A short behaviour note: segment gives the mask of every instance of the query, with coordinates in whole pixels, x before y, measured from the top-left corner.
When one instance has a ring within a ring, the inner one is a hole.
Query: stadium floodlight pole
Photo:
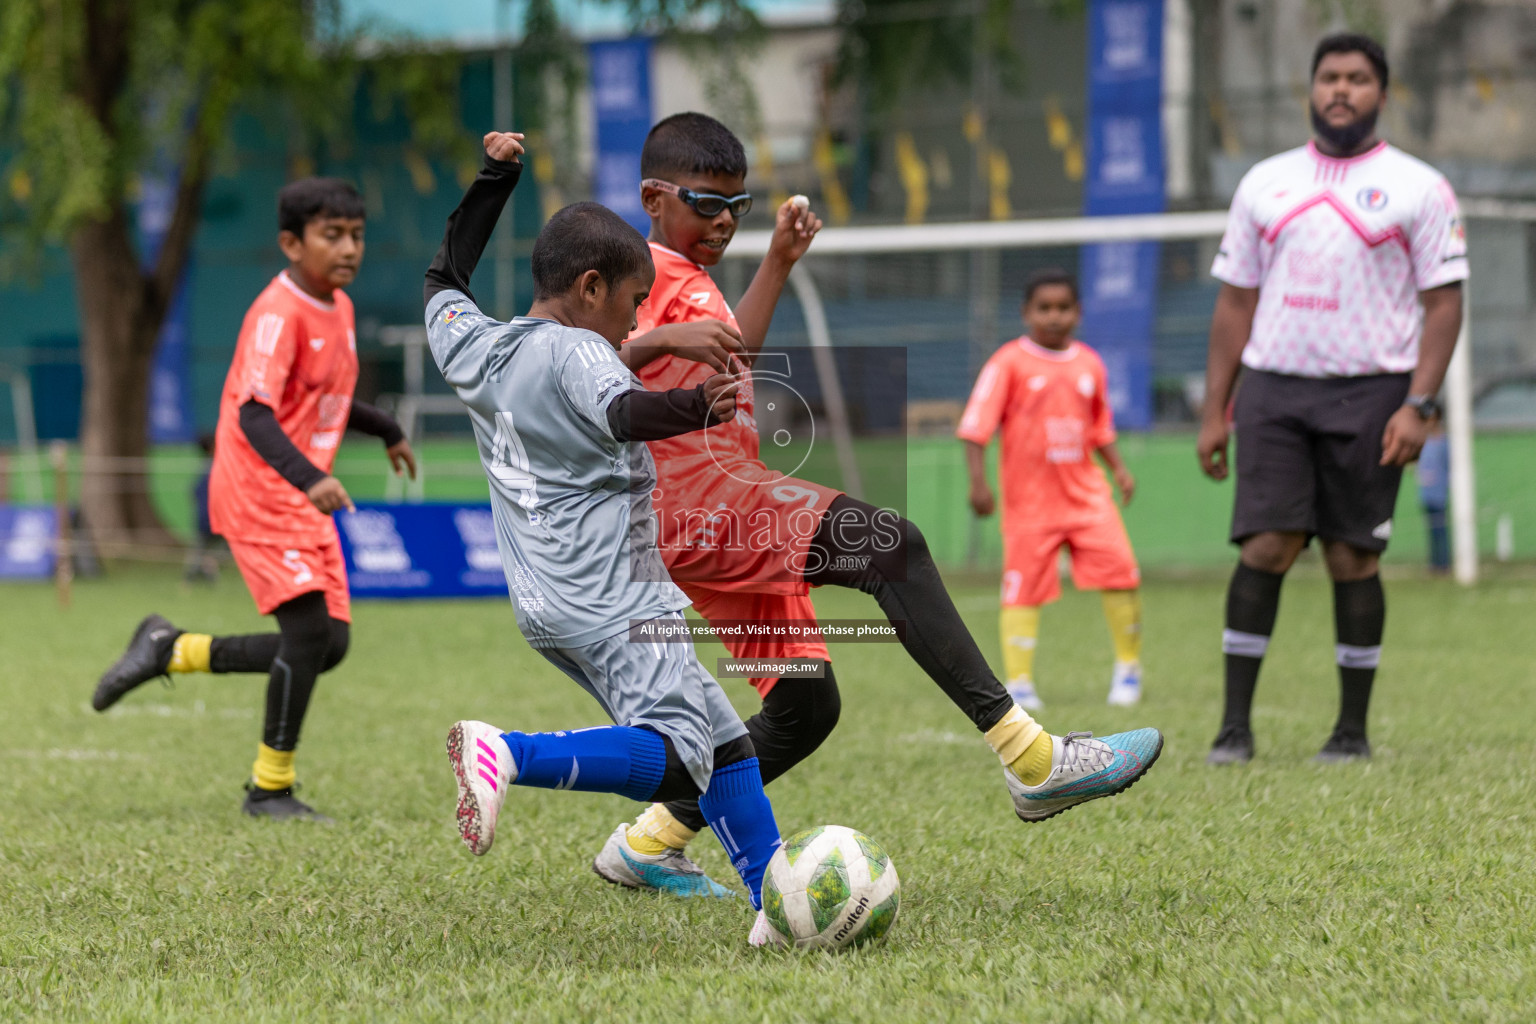
[[[1476,583],[1479,575],[1479,561],[1473,442],[1474,429],[1473,420],[1470,312],[1470,289],[1464,292],[1462,325],[1447,372],[1445,409],[1449,464],[1454,576],[1460,584],[1470,586]]]

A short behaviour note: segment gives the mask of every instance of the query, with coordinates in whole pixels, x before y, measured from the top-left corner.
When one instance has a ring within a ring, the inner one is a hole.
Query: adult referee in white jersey
[[[1314,53],[1310,99],[1313,139],[1309,144],[1262,161],[1244,176],[1234,197],[1213,274],[1222,281],[1210,332],[1205,405],[1197,452],[1205,474],[1220,481],[1229,474],[1227,409],[1242,366],[1234,409],[1236,492],[1231,537],[1242,553],[1228,591],[1224,632],[1226,711],[1208,763],[1246,763],[1254,753],[1249,708],[1275,619],[1284,575],[1313,536],[1320,537],[1333,589],[1341,702],[1339,718],[1316,760],[1335,761],[1369,757],[1367,710],[1380,652],[1386,611],[1377,562],[1388,541],[1402,467],[1416,458],[1439,408],[1436,398],[1460,329],[1466,246],[1455,195],[1441,173],[1377,138],[1375,127],[1386,97],[1389,70],[1381,45],[1364,35],[1340,34],[1322,39]]]

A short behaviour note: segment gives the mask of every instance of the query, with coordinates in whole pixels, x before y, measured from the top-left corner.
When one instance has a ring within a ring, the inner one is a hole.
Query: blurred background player
[[[279,247],[290,263],[264,289],[245,315],[222,395],[209,488],[211,530],[224,537],[261,614],[277,618],[278,633],[218,637],[185,631],[153,613],[140,622],[123,656],[101,677],[92,705],[103,711],[135,687],[156,676],[194,672],[268,674],[264,728],[243,808],[251,816],[328,820],[294,797],[294,753],[317,677],[340,663],[349,646],[350,612],[346,572],[332,514],[353,504],[344,487],[330,472],[344,431],[349,428],[382,438],[395,471],[415,474],[414,455],[400,428],[388,414],[352,399],[358,372],[353,307],[343,288],[355,279],[364,251],[365,208],[360,194],[345,180],[310,178],[287,184],[278,194]]]
[[[1239,434],[1231,541],[1240,546],[1240,559],[1229,586],[1223,641],[1226,707],[1208,764],[1247,763],[1254,753],[1250,706],[1276,617],[1283,577],[1314,535],[1320,537],[1333,590],[1340,707],[1335,727],[1314,760],[1330,763],[1370,757],[1366,718],[1382,647],[1386,609],[1377,565],[1390,537],[1403,466],[1416,459],[1439,412],[1438,395],[1462,324],[1462,282],[1469,273],[1456,195],[1442,173],[1376,137],[1376,122],[1388,96],[1388,65],[1381,46],[1368,36],[1344,33],[1323,38],[1313,52],[1310,100],[1313,141],[1254,165],[1238,185],[1212,272],[1222,282],[1210,328],[1205,407],[1196,450],[1204,473],[1219,481],[1229,475],[1227,407],[1242,368],[1231,424]]]
[[[596,699],[615,726],[549,733],[503,732],[482,722],[460,721],[449,730],[448,751],[459,785],[458,823],[463,840],[477,856],[489,850],[509,784],[616,793],[639,799],[696,799],[746,885],[754,907],[759,906],[762,875],[781,840],[746,729],[718,684],[697,660],[681,611],[689,601],[669,580],[657,549],[651,499],[657,473],[644,442],[733,419],[739,379],[715,373],[693,388],[647,392],[616,355],[655,279],[649,252],[640,234],[598,203],[579,203],[559,211],[540,232],[531,257],[536,296],[527,316],[503,324],[481,313],[468,290],[470,276],[520,175],[521,134],[493,132],[485,136],[486,163],[449,221],[443,244],[426,277],[426,321],[434,360],[469,411],[491,494],[499,548],[519,627],[532,646]],[[748,940],[760,945],[773,937],[762,915]]]
[[[1107,482],[1091,457],[1096,454],[1110,471],[1126,505],[1131,501],[1136,483],[1117,451],[1105,367],[1095,351],[1072,337],[1081,316],[1075,279],[1060,269],[1035,272],[1026,282],[1022,314],[1028,333],[1003,345],[983,366],[956,433],[965,445],[972,509],[982,518],[994,512],[995,499],[986,477],[985,448],[995,431],[1002,430],[1000,469],[1004,555],[1000,627],[1008,689],[1018,703],[1033,710],[1043,706],[1031,675],[1042,606],[1060,597],[1058,553],[1063,544],[1071,551],[1073,580],[1078,589],[1099,589],[1114,648],[1115,662],[1108,698],[1110,705],[1133,705],[1141,698],[1141,620],[1139,568]]]
[[[1441,424],[1436,420],[1420,452],[1416,468],[1418,492],[1428,532],[1428,561],[1431,574],[1448,575],[1451,570],[1451,553],[1448,521],[1450,456],[1448,438]]]
[[[810,585],[844,585],[874,596],[913,659],[982,732],[1002,762],[1017,815],[1026,821],[1041,820],[1087,799],[1118,793],[1151,767],[1161,748],[1161,735],[1151,728],[1094,740],[1087,732],[1054,738],[1017,706],[987,665],[947,593],[921,532],[908,520],[822,485],[769,470],[760,458],[751,378],[747,374],[731,422],[650,444],[659,475],[655,503],[665,566],[702,616],[710,622],[815,622]],[[718,262],[751,204],[743,145],[722,123],[702,114],[684,112],[654,125],[642,150],[641,197],[651,221],[650,247],[657,280],[620,355],[651,390],[694,387],[720,372],[749,365],[762,346],[790,268],[805,252],[822,223],[807,209],[788,201],[778,208],[770,249],[734,313],[706,269]],[[751,641],[727,634],[723,640],[736,658],[807,658],[821,661],[822,679],[753,679],[764,707],[746,722],[767,783],[813,752],[835,726],[841,705],[827,650],[819,639]],[[633,823],[617,826],[595,859],[594,871],[615,884],[696,896],[722,893],[683,852],[706,821],[694,801],[653,804]]]

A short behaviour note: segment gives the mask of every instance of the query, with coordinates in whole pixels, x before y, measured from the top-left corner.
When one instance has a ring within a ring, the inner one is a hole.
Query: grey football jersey
[[[646,444],[616,441],[607,421],[607,406],[624,391],[642,386],[600,335],[547,320],[520,317],[507,324],[484,315],[463,292],[448,290],[435,295],[425,310],[428,341],[438,367],[468,409],[490,489],[498,546],[520,630],[535,648],[564,648],[588,644],[626,631],[631,620],[646,620],[688,606],[688,598],[671,582],[659,554],[650,502],[657,474]]]

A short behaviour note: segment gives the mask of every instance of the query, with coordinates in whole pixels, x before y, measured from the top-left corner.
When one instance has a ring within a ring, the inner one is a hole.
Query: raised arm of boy
[[[778,301],[794,264],[805,254],[823,222],[807,208],[788,200],[779,207],[769,249],[746,292],[737,304],[735,312],[743,344],[748,354],[755,355],[763,345]]]
[[[423,302],[429,303],[436,293],[451,289],[461,291],[473,301],[469,280],[492,234],[503,207],[515,188],[523,166],[517,158],[524,150],[521,132],[489,132],[483,139],[485,154],[484,165],[449,218],[441,246],[426,273]]]

